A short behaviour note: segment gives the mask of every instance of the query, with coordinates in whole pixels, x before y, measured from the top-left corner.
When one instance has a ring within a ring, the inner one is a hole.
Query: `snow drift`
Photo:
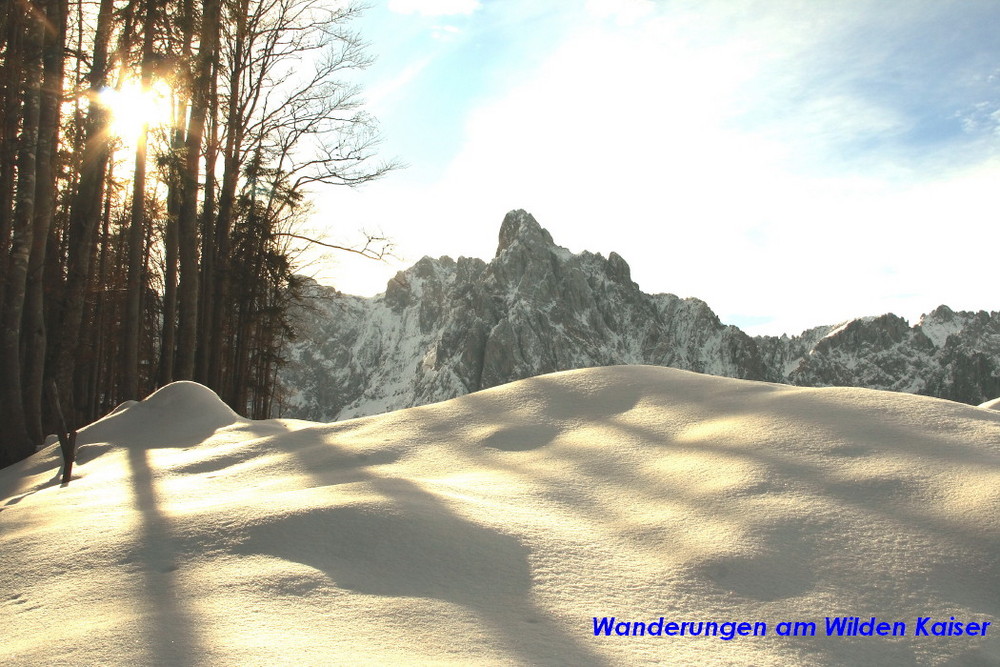
[[[998,664],[1000,638],[1000,413],[938,399],[860,389],[809,389],[707,376],[668,368],[635,366],[587,369],[536,377],[440,403],[367,418],[325,425],[289,420],[249,421],[234,415],[207,388],[178,382],[81,430],[78,466],[70,486],[59,487],[57,446],[0,472],[0,621],[4,630],[0,659],[4,664],[384,664],[411,662],[502,664]],[[619,622],[764,622],[766,636],[595,636],[595,624],[613,616]],[[908,636],[825,637],[826,617],[905,622]],[[953,616],[960,622],[993,623],[985,636],[914,636],[919,617],[946,621]],[[817,636],[779,637],[780,621],[817,623]]]

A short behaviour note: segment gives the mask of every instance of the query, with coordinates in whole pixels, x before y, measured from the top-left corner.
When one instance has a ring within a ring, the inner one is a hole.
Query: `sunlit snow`
[[[630,366],[578,370],[533,378],[427,406],[334,424],[239,418],[200,384],[176,383],[81,430],[78,462],[71,484],[60,488],[58,445],[0,472],[0,628],[0,664],[573,664],[996,664],[1000,646],[1000,412],[932,398],[860,389],[810,389],[722,378],[661,367]],[[620,621],[765,621],[766,637],[595,636],[595,620],[613,616]],[[908,624],[906,637],[826,637],[824,618],[847,616]],[[914,637],[918,617],[993,624],[985,636]],[[780,621],[816,622],[817,637],[777,637]]]

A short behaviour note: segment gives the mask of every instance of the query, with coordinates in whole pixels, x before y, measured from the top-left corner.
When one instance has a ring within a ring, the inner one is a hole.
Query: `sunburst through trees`
[[[260,418],[270,409],[283,339],[291,334],[284,310],[294,294],[295,225],[302,216],[310,187],[320,184],[356,185],[379,177],[396,165],[378,160],[376,122],[361,109],[357,89],[344,79],[370,62],[351,24],[361,10],[353,4],[302,0],[101,0],[97,3],[50,0],[3,0],[0,27],[0,403],[0,466],[29,455],[54,422],[41,389],[54,381],[70,428],[86,423],[126,399],[138,399],[169,380],[194,379],[213,387],[236,411]]]

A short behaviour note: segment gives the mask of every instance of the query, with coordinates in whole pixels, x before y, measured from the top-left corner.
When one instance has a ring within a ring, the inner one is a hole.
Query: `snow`
[[[824,335],[816,340],[817,344],[821,340],[835,337],[855,322],[864,322],[869,323],[877,319],[877,316],[866,316],[849,319],[837,325],[830,327],[828,332]]]
[[[944,320],[925,315],[920,322],[920,327],[922,331],[932,342],[937,349],[943,347],[947,340],[948,336],[961,333],[964,323],[961,318],[952,316],[952,319]]]
[[[525,380],[432,405],[333,424],[239,418],[203,386],[178,382],[81,430],[79,460],[71,484],[60,488],[57,445],[0,472],[0,615],[2,664],[677,664],[997,664],[1000,643],[1000,413],[933,398],[850,388],[811,389],[714,377],[662,367],[630,366],[569,371]],[[620,621],[763,621],[769,633],[764,637],[594,636],[594,620],[614,616]],[[906,637],[825,637],[825,617],[852,616],[907,623]],[[984,636],[913,637],[918,617],[994,624]],[[777,637],[779,621],[816,622],[817,637]]]

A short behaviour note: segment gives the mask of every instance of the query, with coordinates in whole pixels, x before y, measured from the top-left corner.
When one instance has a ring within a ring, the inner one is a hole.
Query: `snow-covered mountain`
[[[558,245],[530,214],[518,209],[507,214],[501,226],[496,256],[488,263],[476,258],[424,258],[392,279],[384,294],[365,299],[312,283],[304,306],[295,313],[300,337],[288,349],[289,362],[281,374],[286,415],[317,420],[342,419],[430,403],[543,373],[587,367],[626,364],[669,366],[723,376],[811,386],[844,385],[920,393],[976,404],[1000,395],[1000,313],[954,312],[942,305],[911,328],[905,320],[891,314],[811,329],[796,337],[751,337],[736,327],[724,325],[704,301],[667,294],[646,294],[631,280],[629,265],[617,254],[572,253]]]
[[[855,319],[839,325],[815,328],[793,338],[758,337],[757,342],[774,380],[804,386],[854,386],[922,394],[973,404],[977,404],[1000,395],[1000,312],[956,312],[943,305],[925,315],[912,327],[902,318],[893,314]]]

